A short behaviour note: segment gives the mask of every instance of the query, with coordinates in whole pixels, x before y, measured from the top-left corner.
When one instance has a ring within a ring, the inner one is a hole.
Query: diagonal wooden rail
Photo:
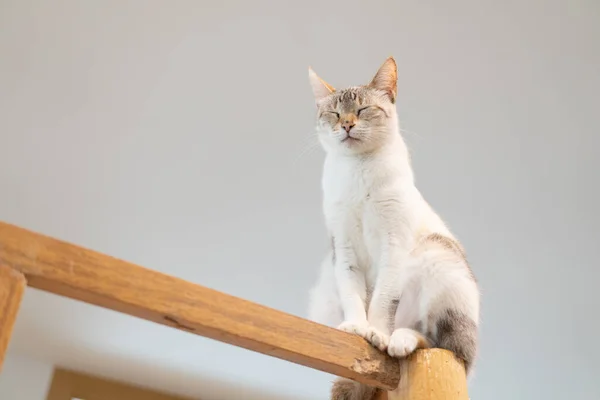
[[[373,348],[360,338],[319,324],[151,270],[11,225],[0,222],[0,261],[24,274],[29,286],[107,308],[287,360],[313,368],[387,389],[396,388],[399,377],[399,367],[397,362]]]
[[[28,286],[124,313],[279,358],[386,390],[397,389],[389,394],[390,399],[435,399],[466,400],[466,381],[461,363],[449,352],[435,349],[419,352],[403,364],[378,351],[361,338],[288,314],[145,268],[90,250],[8,224],[0,222],[0,265],[4,265],[0,279],[9,275],[16,279],[6,285],[0,280],[0,314],[3,309],[2,298],[7,296],[10,309],[16,312],[20,298],[18,287],[24,275]],[[0,326],[0,344],[10,336],[10,326],[5,333]],[[4,351],[0,345],[0,364]],[[399,385],[401,368],[404,377]],[[16,295],[10,296],[9,290],[16,291]],[[425,398],[418,393],[427,393]]]

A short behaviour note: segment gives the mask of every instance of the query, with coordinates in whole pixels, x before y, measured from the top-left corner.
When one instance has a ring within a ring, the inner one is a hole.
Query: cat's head
[[[309,68],[309,77],[317,105],[317,133],[324,148],[327,152],[336,152],[346,154],[359,154],[371,152],[380,148],[398,136],[397,115],[395,105],[395,101],[397,90],[397,65],[391,56],[385,61],[369,84],[340,90],[336,90],[318,76],[313,70]]]

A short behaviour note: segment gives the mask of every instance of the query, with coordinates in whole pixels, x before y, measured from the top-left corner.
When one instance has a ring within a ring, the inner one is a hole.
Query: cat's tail
[[[382,390],[370,387],[345,378],[337,378],[334,382],[331,392],[331,400],[376,400]]]

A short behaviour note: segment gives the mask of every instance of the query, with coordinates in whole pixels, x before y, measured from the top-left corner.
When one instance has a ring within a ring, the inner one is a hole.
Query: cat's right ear
[[[370,86],[383,91],[387,93],[392,103],[395,103],[395,99],[397,94],[397,66],[395,61],[393,57],[389,57],[383,64],[380,68],[375,76],[369,85]]]
[[[314,71],[310,66],[309,69],[309,79],[313,92],[316,102],[318,102],[329,95],[335,91],[333,87],[320,78]]]

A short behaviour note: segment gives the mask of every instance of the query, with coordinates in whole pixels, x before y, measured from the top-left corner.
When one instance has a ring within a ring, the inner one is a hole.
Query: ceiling
[[[308,64],[335,87],[365,83],[389,54],[399,63],[399,111],[421,191],[464,242],[483,294],[481,356],[471,383],[472,399],[600,399],[597,338],[600,334],[598,278],[599,173],[600,3],[594,0],[466,1],[306,1],[296,4],[263,0],[209,2],[187,1],[0,1],[0,219],[303,317],[309,289],[327,244],[320,211],[320,170],[323,157],[312,136],[314,105],[307,79]],[[31,289],[26,295],[11,351],[64,366],[204,399],[326,399],[331,376],[286,362]]]

